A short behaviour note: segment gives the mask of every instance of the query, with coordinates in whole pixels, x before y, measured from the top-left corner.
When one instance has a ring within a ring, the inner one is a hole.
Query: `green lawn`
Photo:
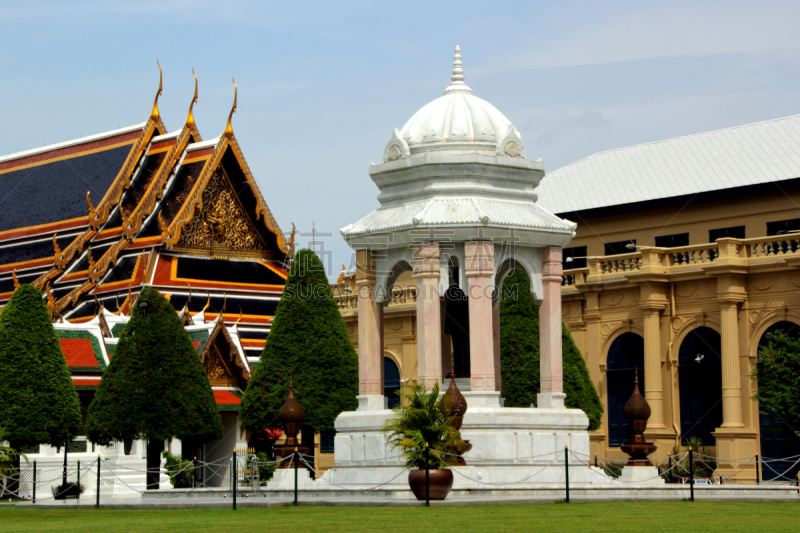
[[[240,509],[236,511],[225,509],[157,510],[48,510],[0,508],[0,531],[77,531],[81,533],[119,531],[168,531],[174,533],[197,531],[208,533],[216,531],[292,531],[313,532],[319,531],[466,532],[542,531],[547,532],[591,531],[620,533],[625,532],[658,531],[679,532],[740,531],[795,532],[800,529],[800,502],[759,503],[647,502],[605,502],[591,503],[458,507],[448,508],[342,507],[289,507],[269,509]]]

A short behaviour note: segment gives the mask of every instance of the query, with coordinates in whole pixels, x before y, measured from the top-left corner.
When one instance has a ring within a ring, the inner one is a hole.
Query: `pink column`
[[[416,381],[429,389],[437,383],[442,384],[442,354],[441,309],[439,293],[440,259],[439,243],[421,243],[412,245],[413,249],[413,276],[415,280],[417,293],[416,310],[417,348],[418,376]]]
[[[492,276],[494,269],[494,244],[487,241],[465,241],[465,272],[468,284],[468,292],[470,347],[471,391],[495,391],[494,320],[492,294]]]
[[[541,391],[537,398],[537,405],[541,408],[555,408],[564,406],[562,358],[562,319],[561,304],[562,262],[562,251],[560,247],[546,247],[541,249],[542,257],[542,271],[543,299],[539,309],[540,327],[540,375]]]
[[[373,251],[357,251],[356,289],[357,293],[358,321],[359,390],[359,410],[370,410],[383,409],[383,401],[382,360],[383,356],[382,327],[382,303],[376,303],[374,297],[375,277],[375,257]]]

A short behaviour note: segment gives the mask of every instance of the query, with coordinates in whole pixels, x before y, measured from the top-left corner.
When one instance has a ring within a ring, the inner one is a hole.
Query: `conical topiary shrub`
[[[136,300],[131,318],[120,336],[117,347],[89,408],[87,423],[87,436],[94,442],[105,445],[113,441],[147,440],[148,488],[158,488],[160,459],[164,441],[175,436],[188,444],[199,445],[222,438],[222,424],[207,374],[189,337],[172,305],[153,287],[145,287]]]
[[[0,315],[0,427],[4,428],[10,447],[19,450],[24,447],[45,444],[61,447],[71,441],[79,431],[81,424],[80,400],[74,386],[61,348],[40,290],[31,285],[21,285],[14,293]],[[19,456],[15,456],[15,467],[19,468]]]
[[[318,432],[333,430],[335,418],[343,411],[356,410],[358,389],[358,359],[335,300],[321,262],[312,250],[300,250],[295,256],[260,362],[245,392],[240,409],[243,427],[255,431],[270,427],[280,427],[278,412],[287,396],[289,388],[289,376],[293,375],[294,391],[305,412],[304,424]]]
[[[505,277],[500,305],[501,364],[502,372],[502,393],[507,407],[528,407],[537,403],[537,395],[540,390],[539,313],[538,307],[532,298],[529,280],[523,271],[517,270]],[[602,419],[603,407],[590,376],[585,362],[566,327],[562,325],[563,381],[567,407],[582,409],[589,418],[589,430],[599,429]]]

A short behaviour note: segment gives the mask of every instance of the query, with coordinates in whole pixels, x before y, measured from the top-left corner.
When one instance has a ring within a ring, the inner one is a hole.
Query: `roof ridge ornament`
[[[234,100],[233,106],[229,114],[228,120],[224,132],[224,136],[228,138],[232,138],[233,134],[231,119],[232,121],[232,115],[236,112],[238,95],[238,88],[234,78],[233,80],[234,87],[235,91]]]
[[[444,91],[445,94],[452,92],[464,92],[472,94],[472,89],[465,84],[464,79],[460,49],[459,43],[457,42],[455,47],[453,69],[451,79],[451,83]]]
[[[162,93],[163,85],[163,71],[157,59],[157,64],[159,68],[160,73],[159,78],[159,87],[157,93],[155,97],[153,108],[150,118],[151,120],[156,121],[160,119],[160,113],[158,107],[158,101],[159,97]]]
[[[195,123],[193,113],[193,105],[197,102],[198,98],[198,80],[195,72],[193,68],[192,72],[194,76],[195,80],[195,87],[193,99],[191,103],[186,122],[186,127],[190,129],[194,129]]]

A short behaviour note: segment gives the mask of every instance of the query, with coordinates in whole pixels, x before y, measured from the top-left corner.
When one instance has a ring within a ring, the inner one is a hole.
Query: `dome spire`
[[[462,91],[472,93],[472,90],[464,83],[464,79],[460,49],[459,43],[456,43],[454,58],[453,69],[451,79],[451,84],[444,90],[445,94],[455,91]]]

